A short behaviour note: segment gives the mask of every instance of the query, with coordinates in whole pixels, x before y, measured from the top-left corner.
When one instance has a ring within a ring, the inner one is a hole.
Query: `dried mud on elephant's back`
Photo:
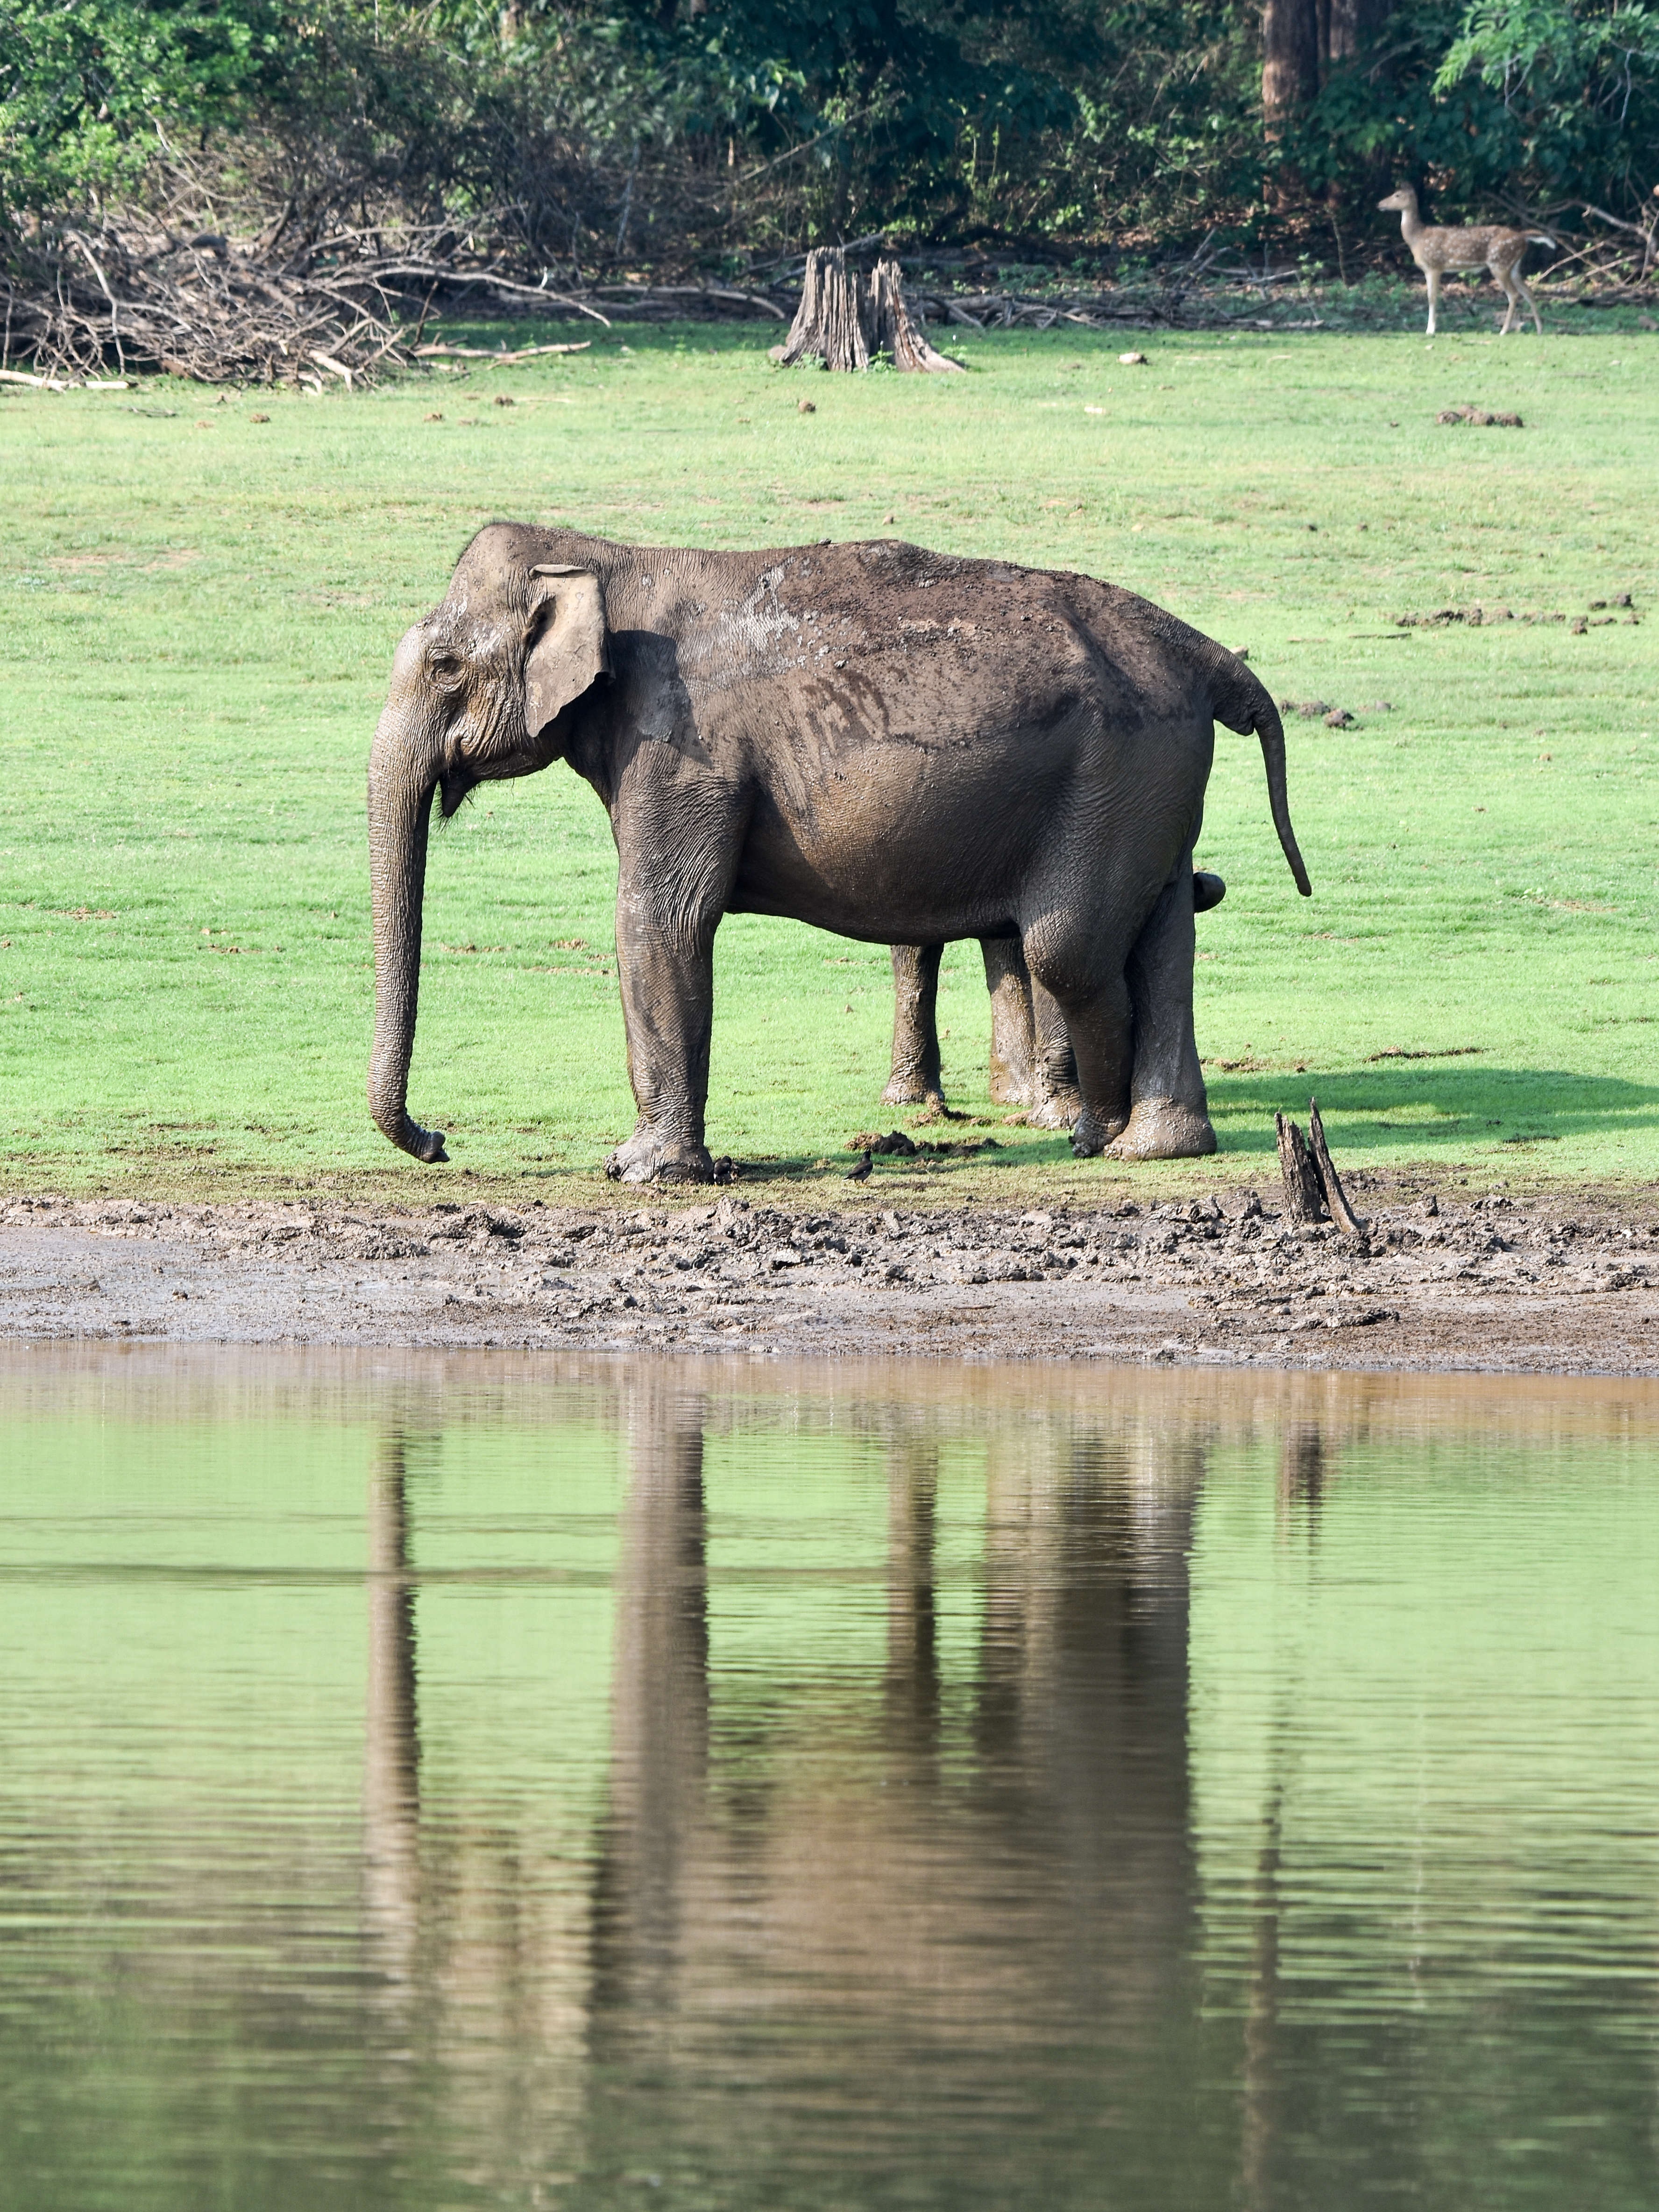
[[[604,1208],[457,1202],[397,1212],[292,1200],[204,1206],[18,1198],[0,1207],[0,1282],[14,1338],[594,1349],[620,1352],[921,1355],[948,1359],[1109,1360],[1630,1374],[1659,1372],[1659,1192],[1516,1200],[1503,1192],[1443,1202],[1401,1186],[1369,1188],[1364,1236],[1291,1224],[1253,1194],[1237,1191],[1182,1202],[921,1207],[887,1178],[823,1204],[769,1204],[756,1191],[653,1207],[617,1203]]]

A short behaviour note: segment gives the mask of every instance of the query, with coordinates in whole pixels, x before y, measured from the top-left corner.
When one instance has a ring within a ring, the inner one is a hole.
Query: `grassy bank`
[[[1352,728],[1291,718],[1291,802],[1317,896],[1297,899],[1272,836],[1256,746],[1222,732],[1201,857],[1229,879],[1225,906],[1200,921],[1199,1027],[1224,1161],[1155,1174],[1071,1164],[1061,1140],[1003,1126],[985,1100],[986,1008],[973,947],[950,953],[941,1006],[950,1091],[1004,1146],[973,1183],[1178,1186],[1267,1169],[1273,1110],[1318,1096],[1343,1158],[1480,1176],[1659,1178],[1659,937],[1652,931],[1659,787],[1656,341],[1646,333],[1510,339],[1272,333],[1142,340],[1148,366],[1121,367],[1115,337],[963,334],[966,378],[843,380],[772,369],[758,331],[605,334],[584,354],[351,397],[211,397],[167,380],[129,393],[0,398],[0,450],[11,529],[0,573],[14,644],[3,715],[11,792],[0,843],[0,1118],[8,1187],[213,1191],[322,1182],[391,1197],[445,1175],[400,1162],[367,1123],[362,1085],[373,997],[362,813],[364,757],[396,636],[441,593],[456,552],[478,522],[500,514],[562,521],[641,541],[751,545],[894,533],[951,550],[1087,569],[1143,592],[1249,654],[1275,695],[1347,708]],[[598,800],[562,769],[487,791],[434,844],[412,1110],[450,1131],[455,1164],[550,1196],[592,1185],[609,1146],[631,1126],[611,945],[614,854]],[[884,953],[775,921],[738,917],[721,930],[710,1136],[714,1150],[811,1175],[878,1120],[890,1011]],[[1628,592],[1644,619],[1395,628],[1397,616],[1472,605],[1575,617]],[[1523,429],[1441,426],[1437,412],[1459,402],[1522,413]]]

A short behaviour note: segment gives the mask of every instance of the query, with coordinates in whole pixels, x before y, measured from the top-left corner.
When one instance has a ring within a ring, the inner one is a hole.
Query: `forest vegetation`
[[[1206,239],[1302,248],[1346,276],[1389,240],[1374,203],[1396,180],[1416,182],[1437,219],[1522,217],[1573,235],[1651,239],[1659,198],[1659,9],[1648,0],[0,0],[0,252],[14,272],[52,239],[137,208],[172,224],[230,230],[291,261],[345,235],[400,226],[574,283],[631,269],[743,270],[827,239],[881,236],[910,250],[995,246],[1060,268],[1102,269],[1199,248]]]

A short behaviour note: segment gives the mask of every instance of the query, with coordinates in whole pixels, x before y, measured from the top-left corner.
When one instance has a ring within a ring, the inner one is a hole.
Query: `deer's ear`
[[[537,742],[559,714],[611,671],[606,618],[600,579],[589,571],[548,567],[533,570],[539,584],[527,626],[525,667],[525,724],[531,742]]]

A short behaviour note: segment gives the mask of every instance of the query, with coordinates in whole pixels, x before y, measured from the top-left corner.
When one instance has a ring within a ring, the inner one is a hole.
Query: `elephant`
[[[1073,1054],[1057,1007],[1040,986],[1034,985],[1017,941],[984,938],[980,945],[992,1012],[988,1091],[993,1103],[1029,1108],[1025,1119],[1033,1126],[1070,1128],[1080,1110]],[[881,1095],[884,1104],[920,1103],[936,1111],[945,1109],[936,1002],[942,946],[894,945],[889,948],[896,993],[890,1080]],[[1194,914],[1210,911],[1226,896],[1224,879],[1211,872],[1194,871]]]
[[[377,993],[368,1102],[389,1140],[426,1163],[447,1158],[443,1137],[408,1114],[428,832],[434,797],[447,819],[478,784],[568,762],[606,805],[618,854],[617,962],[636,1127],[606,1163],[612,1179],[707,1182],[714,1171],[705,1138],[715,930],[728,911],[784,915],[856,940],[926,945],[968,936],[1017,941],[1032,975],[1060,1008],[1076,1056],[1080,1103],[1073,1152],[1192,1152],[1209,1132],[1202,1083],[1169,980],[1193,961],[1193,850],[1213,751],[1213,719],[1260,738],[1273,823],[1299,890],[1311,892],[1288,811],[1283,730],[1271,697],[1244,662],[1147,601],[1086,576],[936,553],[896,540],[739,552],[636,547],[564,529],[499,521],[482,528],[460,556],[443,601],[400,640],[369,760],[368,807]]]

